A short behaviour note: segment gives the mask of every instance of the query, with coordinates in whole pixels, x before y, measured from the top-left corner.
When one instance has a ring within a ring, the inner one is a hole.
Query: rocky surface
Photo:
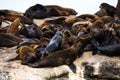
[[[6,59],[11,56],[15,56],[16,52],[15,51],[16,47],[11,47],[13,48],[4,48],[0,49],[0,79],[3,80],[107,80],[111,79],[112,80],[120,80],[120,58],[118,57],[109,57],[101,55],[92,55],[92,52],[86,52],[79,58],[74,61],[74,65],[76,66],[76,72],[74,72],[66,65],[62,65],[58,67],[50,68],[31,68],[25,65],[21,65],[19,60],[9,62],[5,62]]]

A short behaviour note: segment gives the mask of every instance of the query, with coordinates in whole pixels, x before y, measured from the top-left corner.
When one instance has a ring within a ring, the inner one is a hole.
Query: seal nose
[[[75,11],[75,15],[77,15],[79,13]]]
[[[75,11],[73,12],[75,16],[76,15],[79,13]]]

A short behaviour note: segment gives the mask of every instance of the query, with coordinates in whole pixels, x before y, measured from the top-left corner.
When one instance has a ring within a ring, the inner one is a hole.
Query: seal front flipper
[[[19,55],[16,56],[11,58],[6,59],[5,62],[8,62],[16,60],[20,60]]]
[[[33,68],[37,68],[37,65],[36,64],[28,63],[27,64],[28,66]]]
[[[76,66],[72,63],[73,64],[69,65],[69,67],[75,74],[76,72]]]
[[[65,64],[69,65],[69,67],[75,74],[76,70],[76,66],[72,63],[71,63],[70,59],[66,59],[65,62]]]
[[[34,63],[27,63],[28,66],[34,68],[40,68],[39,63],[41,62],[36,62]]]

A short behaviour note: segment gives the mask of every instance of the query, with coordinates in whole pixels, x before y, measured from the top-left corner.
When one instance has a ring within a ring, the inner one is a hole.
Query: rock
[[[15,52],[16,47],[11,47],[13,48],[7,48],[0,49],[1,53],[0,60],[0,79],[5,80],[106,80],[110,79],[119,80],[120,78],[120,58],[116,57],[110,57],[99,55],[92,55],[92,52],[85,52],[81,57],[74,61],[74,63],[77,69],[76,68],[76,73],[72,72],[72,70],[66,65],[62,65],[57,67],[49,68],[32,68],[25,65],[21,65],[19,60],[15,61],[7,62],[5,62],[6,58],[5,57],[9,56],[14,54]]]
[[[85,78],[87,80],[109,80],[107,79],[116,80],[120,80],[120,58],[118,57],[109,57],[101,55],[93,55],[89,52],[85,52],[87,53],[84,53],[82,57],[76,60],[76,61],[73,63],[77,65],[77,69],[78,69],[76,74],[81,74],[83,78]]]

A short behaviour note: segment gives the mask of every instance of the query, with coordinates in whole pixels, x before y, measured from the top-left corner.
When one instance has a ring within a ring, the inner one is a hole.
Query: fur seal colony
[[[26,62],[30,62],[28,61],[23,61],[23,57],[28,60],[28,58],[32,60],[31,61],[35,62],[37,60],[33,60],[31,54],[33,53],[35,57],[40,63],[46,65],[46,67],[54,66],[56,66],[62,64],[69,64],[73,62],[77,57],[77,56],[82,55],[82,53],[86,51],[87,50],[83,49],[86,48],[88,44],[91,45],[93,46],[91,47],[89,46],[88,50],[87,51],[95,51],[97,55],[98,53],[96,52],[100,52],[100,54],[110,56],[119,56],[119,37],[119,29],[115,29],[119,27],[119,18],[120,16],[118,14],[119,10],[118,10],[114,7],[106,3],[102,3],[100,6],[100,10],[94,14],[84,14],[77,16],[75,16],[77,13],[74,9],[66,8],[61,7],[56,5],[46,5],[46,6],[39,4],[32,6],[25,11],[24,15],[16,14],[10,14],[13,13],[8,10],[1,10],[0,13],[1,18],[1,22],[5,22],[2,20],[13,20],[13,21],[10,25],[6,26],[0,28],[1,30],[0,37],[0,47],[10,47],[18,45],[19,47],[16,51],[20,57],[19,58],[21,59],[22,63]],[[31,20],[35,19],[41,19],[49,17],[53,17],[53,16],[58,16],[58,18],[56,19],[48,20],[44,21],[41,25],[37,25]],[[82,48],[74,47],[80,49],[76,52],[77,51],[72,51],[73,46],[78,43],[82,43],[78,46],[83,45],[87,45]],[[82,36],[89,34],[88,38],[90,36],[91,36],[89,40],[90,40],[89,43],[85,43],[83,42],[85,37]],[[22,42],[25,44],[21,46],[21,42],[25,40],[22,39],[36,39],[36,41],[32,42]],[[43,38],[48,38],[49,42],[45,46],[44,41],[40,45],[40,39],[42,39]],[[51,10],[56,10],[59,14],[59,15],[54,13],[54,15],[53,14]],[[67,18],[70,16],[69,15],[73,15],[76,17],[72,18]],[[83,39],[80,39],[79,42],[75,43],[75,41],[82,37]],[[45,59],[39,60],[43,55]],[[73,59],[74,53],[76,55],[75,59]],[[72,54],[71,58],[67,59],[68,55],[70,57]],[[34,48],[37,44],[39,47]],[[60,56],[60,60],[54,60],[57,58],[59,59]],[[36,54],[37,51],[35,50],[41,50],[37,53]],[[44,62],[44,60],[46,60],[46,64],[42,62]],[[31,21],[31,24],[26,24],[30,22],[29,21]],[[63,16],[62,13],[66,13]],[[48,63],[50,64],[47,66],[47,62]],[[66,54],[64,55],[62,57],[62,54]],[[101,9],[102,10],[104,11],[102,13]],[[61,29],[58,28],[61,26]],[[55,62],[50,62],[50,61],[54,61]],[[24,22],[26,21],[28,20],[28,22]],[[39,55],[39,57],[36,56]],[[68,53],[67,51],[68,48]],[[65,57],[66,59],[63,58]]]
[[[100,6],[100,10],[98,11],[94,14],[84,14],[76,16],[77,12],[74,9],[70,8],[66,8],[56,5],[45,5],[37,4],[30,7],[23,13],[23,15],[19,14],[19,13],[8,10],[0,10],[0,48],[5,47],[9,48],[12,47],[17,46],[16,51],[17,56],[13,57],[9,57],[11,58],[5,61],[7,62],[11,62],[15,60],[20,60],[22,65],[25,65],[34,68],[52,67],[56,67],[62,65],[68,65],[70,68],[74,61],[82,56],[84,52],[91,51],[93,55],[97,55],[110,56],[111,58],[116,55],[116,57],[120,56],[120,13],[119,9],[106,3],[102,3]],[[37,25],[34,21],[34,19],[44,20],[44,22],[39,25]],[[2,26],[3,22],[7,24],[7,26]]]

